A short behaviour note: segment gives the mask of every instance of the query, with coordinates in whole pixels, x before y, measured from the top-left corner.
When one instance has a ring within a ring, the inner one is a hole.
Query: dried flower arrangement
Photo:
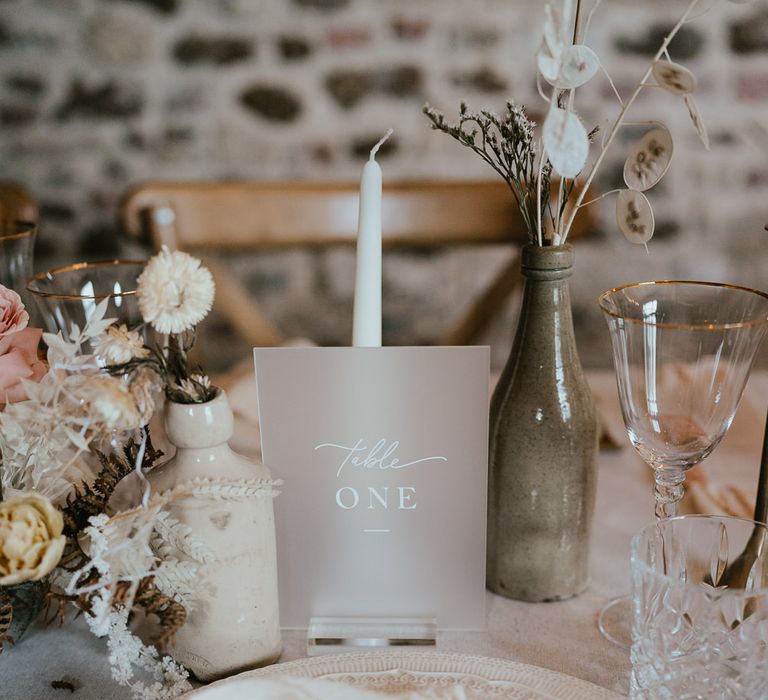
[[[631,243],[646,244],[654,233],[654,216],[649,200],[644,193],[658,183],[670,165],[673,152],[673,140],[668,128],[657,122],[629,122],[626,117],[642,91],[647,88],[661,88],[682,97],[693,125],[705,147],[709,148],[708,135],[693,96],[698,82],[690,70],[672,60],[668,47],[684,25],[713,7],[718,0],[691,0],[679,20],[666,36],[651,62],[629,97],[623,99],[596,53],[582,42],[591,21],[602,0],[595,0],[585,20],[581,0],[556,0],[545,6],[546,16],[542,41],[537,57],[537,84],[540,95],[549,105],[546,117],[537,138],[534,124],[521,106],[508,102],[503,117],[486,110],[475,112],[462,102],[458,123],[448,123],[444,115],[427,104],[423,110],[434,129],[446,133],[476,153],[500,174],[510,188],[526,225],[530,242],[539,245],[560,245],[566,243],[578,210],[615,193],[617,226]],[[620,105],[620,111],[600,142],[597,154],[588,166],[590,143],[596,139],[598,129],[587,130],[574,110],[575,90],[590,81],[601,69]],[[650,127],[627,157],[624,168],[625,188],[613,190],[589,201],[584,200],[620,128],[631,124]],[[735,3],[744,3],[750,0],[728,0]]]
[[[188,254],[163,250],[148,263],[139,281],[138,293],[142,318],[160,334],[168,334],[165,348],[148,348],[140,334],[105,317],[108,299],[98,304],[82,329],[73,325],[67,342],[60,334],[42,334],[47,346],[47,370],[42,373],[30,358],[5,367],[2,362],[3,353],[21,344],[11,337],[25,330],[29,318],[16,294],[0,286],[0,379],[6,404],[0,415],[0,645],[15,641],[10,634],[22,587],[44,601],[52,616],[63,622],[70,607],[87,612],[85,619],[95,636],[106,636],[113,679],[130,688],[134,697],[148,700],[172,698],[190,689],[186,670],[163,653],[205,592],[205,569],[216,564],[216,555],[192,537],[190,529],[170,515],[166,507],[180,498],[238,500],[275,495],[275,482],[260,480],[197,479],[162,493],[150,493],[146,477],[163,455],[152,446],[148,424],[156,408],[156,396],[162,390],[168,399],[185,403],[208,401],[216,392],[206,376],[190,369],[187,355],[196,327],[211,307],[215,287],[209,271]],[[159,621],[152,645],[143,643],[128,626],[139,608]],[[109,502],[119,483],[132,478],[140,495],[126,509],[116,511]],[[94,355],[83,351],[89,344],[96,348]],[[152,679],[136,678],[137,669]]]
[[[212,305],[215,289],[210,271],[201,265],[199,260],[181,251],[170,251],[165,247],[150,261],[138,279],[137,293],[140,312],[144,320],[162,337],[168,337],[164,348],[146,346],[140,334],[123,326],[109,328],[99,343],[96,352],[113,374],[127,376],[136,381],[153,373],[162,384],[167,398],[180,403],[203,403],[212,399],[216,393],[207,376],[189,366],[188,353],[194,342],[195,327],[208,313]]]

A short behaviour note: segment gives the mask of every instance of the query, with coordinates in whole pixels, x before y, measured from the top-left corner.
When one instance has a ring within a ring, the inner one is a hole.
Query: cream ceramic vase
[[[189,527],[194,538],[208,547],[217,559],[212,563],[204,564],[199,582],[200,600],[177,635],[170,653],[200,680],[211,680],[273,662],[281,652],[279,621],[274,517],[271,493],[265,493],[243,500],[222,500],[185,498],[168,505],[170,515]],[[233,452],[228,445],[233,429],[233,415],[225,393],[220,390],[215,398],[203,404],[167,403],[165,425],[169,441],[177,447],[176,455],[149,476],[152,488],[156,494],[198,478],[237,480],[271,479],[269,470]]]

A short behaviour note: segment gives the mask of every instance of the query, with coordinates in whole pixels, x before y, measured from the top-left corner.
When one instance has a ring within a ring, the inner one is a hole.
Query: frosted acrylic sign
[[[275,348],[255,350],[263,458],[275,477],[285,481],[276,505],[281,621],[286,628],[306,628],[311,617],[436,618],[440,629],[479,629],[485,626],[484,614],[489,352],[487,347],[387,348]]]

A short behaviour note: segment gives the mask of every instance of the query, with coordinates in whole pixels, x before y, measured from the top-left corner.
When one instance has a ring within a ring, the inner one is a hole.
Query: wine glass
[[[133,329],[143,324],[136,294],[137,280],[146,263],[142,261],[109,261],[74,264],[39,273],[29,280],[27,288],[34,298],[42,315],[44,324],[51,333],[61,331],[64,338],[69,340],[73,322],[81,329],[101,299],[110,298],[105,317],[116,318],[117,322]],[[92,348],[87,343],[83,345],[83,352],[91,352]]]
[[[20,221],[0,220],[0,284],[16,291],[25,303],[27,302],[25,285],[32,273],[32,266],[35,240],[37,231],[36,225],[32,222]]]
[[[635,284],[614,289],[601,295],[599,302],[609,326],[622,415],[630,441],[643,459],[654,470],[656,519],[676,517],[686,471],[706,458],[722,440],[732,422],[759,345],[768,327],[768,294],[737,286],[694,281],[662,281]],[[600,629],[608,639],[626,647],[629,614],[626,597],[614,600],[600,613]]]

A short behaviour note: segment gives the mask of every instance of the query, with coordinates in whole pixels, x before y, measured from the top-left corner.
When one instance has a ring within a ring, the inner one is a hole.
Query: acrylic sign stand
[[[284,628],[308,628],[309,653],[355,647],[435,643],[435,629],[483,629],[485,625],[485,548],[489,351],[488,347],[272,348],[255,350],[263,458],[275,477],[285,481],[276,508],[281,617]]]

